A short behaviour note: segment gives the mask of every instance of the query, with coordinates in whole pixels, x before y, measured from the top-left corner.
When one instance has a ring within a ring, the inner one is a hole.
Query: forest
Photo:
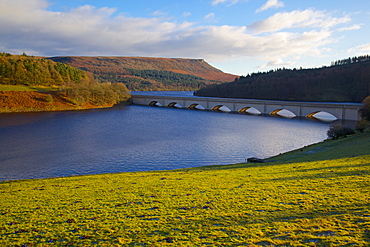
[[[72,102],[77,105],[90,104],[97,106],[110,105],[118,103],[122,101],[128,100],[129,96],[128,90],[124,84],[120,83],[113,84],[109,83],[100,83],[96,82],[92,74],[77,68],[72,67],[66,64],[52,61],[47,59],[31,56],[25,54],[21,55],[13,55],[9,53],[0,53],[0,85],[16,85],[46,87],[52,87],[57,88],[57,93],[64,95]]]
[[[266,72],[259,72],[237,78],[232,82],[226,83],[219,85],[210,85],[202,88],[194,94],[198,96],[240,98],[261,99],[299,101],[316,101],[339,102],[362,102],[370,93],[370,55],[355,57],[332,62],[330,67],[326,67],[309,69],[285,69],[285,68],[273,70]]]

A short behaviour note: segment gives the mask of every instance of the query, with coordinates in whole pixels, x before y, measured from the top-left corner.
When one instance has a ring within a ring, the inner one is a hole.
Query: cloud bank
[[[297,57],[308,54],[313,55],[319,55],[327,44],[335,41],[332,34],[336,26],[350,21],[349,17],[336,18],[323,11],[307,10],[277,13],[266,19],[254,22],[248,26],[212,25],[201,25],[196,23],[169,21],[160,17],[146,18],[129,17],[117,12],[115,8],[97,8],[90,5],[86,5],[64,12],[57,12],[48,10],[49,2],[45,0],[0,0],[0,50],[17,54],[25,53],[35,55],[51,56],[64,55],[104,55],[127,56],[147,56],[166,57],[203,58],[209,61],[223,61],[228,59],[249,57],[266,61],[267,65],[278,65],[279,61],[284,64],[283,60],[292,56]],[[268,1],[270,7],[280,3],[277,1]],[[214,5],[228,0],[214,0]],[[354,26],[350,28],[359,28]]]

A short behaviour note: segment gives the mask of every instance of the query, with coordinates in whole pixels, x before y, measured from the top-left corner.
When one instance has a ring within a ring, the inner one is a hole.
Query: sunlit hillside
[[[122,82],[131,90],[173,90],[178,91],[182,90],[193,91],[210,84],[219,84],[225,82],[233,81],[237,76],[225,73],[220,70],[213,67],[202,59],[163,58],[135,57],[93,57],[69,56],[67,57],[56,57],[48,58],[54,61],[65,63],[70,65],[93,73],[96,79],[101,82]]]
[[[90,73],[68,65],[37,57],[29,56],[25,54],[21,55],[14,55],[7,53],[0,53],[0,112],[50,111],[59,110],[71,110],[111,106],[117,103],[128,100],[130,95],[124,84],[120,83],[111,84],[109,83],[97,83]]]

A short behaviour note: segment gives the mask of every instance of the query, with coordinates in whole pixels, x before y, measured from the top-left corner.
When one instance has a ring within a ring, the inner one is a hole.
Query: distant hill
[[[193,91],[205,86],[213,84],[219,84],[232,81],[239,76],[224,73],[220,70],[213,67],[202,59],[161,58],[137,57],[93,57],[67,56],[65,57],[55,57],[47,58],[56,62],[61,62],[93,73],[95,78],[100,82],[111,82],[113,83],[120,82],[125,84],[129,90],[186,90]]]
[[[212,85],[206,86],[197,91],[194,95],[201,96],[239,98],[262,99],[281,100],[304,101],[358,102],[361,102],[366,97],[370,95],[370,55],[365,56],[355,57],[332,62],[332,66],[313,69],[279,69],[272,71],[262,73],[260,72],[238,78],[231,82],[218,85]]]

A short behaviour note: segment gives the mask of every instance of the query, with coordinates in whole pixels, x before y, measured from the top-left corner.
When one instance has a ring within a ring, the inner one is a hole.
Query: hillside
[[[127,100],[130,96],[126,87],[121,83],[112,84],[106,83],[97,83],[90,73],[63,63],[59,63],[46,59],[25,55],[14,55],[7,53],[0,53],[0,112],[50,111],[51,110],[64,110],[94,108],[111,106],[122,101]]]
[[[282,100],[303,101],[321,101],[344,102],[361,102],[366,96],[370,95],[370,56],[361,56],[333,62],[332,66],[313,69],[279,69],[272,71],[261,73],[256,73],[238,78],[232,82],[219,85],[212,85],[204,87],[194,94],[198,96],[241,98]]]
[[[237,76],[225,73],[213,67],[201,59],[162,58],[136,57],[92,57],[68,56],[66,57],[55,57],[47,58],[56,62],[61,62],[91,72],[99,82],[110,82],[114,83],[119,82],[123,83],[127,86],[129,90],[145,90],[149,91],[154,90],[196,90],[204,86],[212,84],[219,84],[225,82],[233,81]]]
[[[50,92],[24,91],[0,91],[0,113],[21,112],[51,111],[72,110],[84,109],[85,107],[82,108],[77,106],[70,101],[65,97],[55,92]],[[95,108],[91,106],[85,108]]]

